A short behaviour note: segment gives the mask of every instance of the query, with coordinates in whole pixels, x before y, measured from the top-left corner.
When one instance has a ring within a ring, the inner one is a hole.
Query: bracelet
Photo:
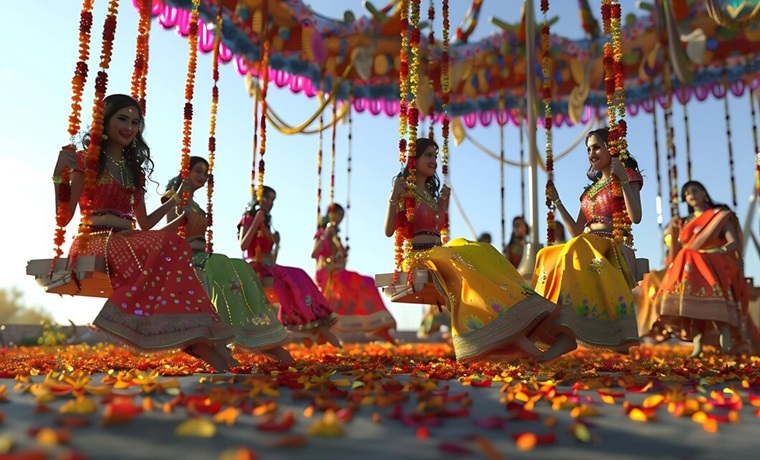
[[[398,204],[399,202],[399,200],[397,199],[395,199],[391,197],[389,200],[389,203],[392,204]]]
[[[63,183],[62,177],[60,175],[58,176],[54,175],[53,177],[52,175],[52,182],[55,184],[59,184]]]
[[[562,205],[562,201],[559,199],[555,199],[557,200],[553,200],[553,202],[555,206],[555,207],[560,205],[561,203]]]

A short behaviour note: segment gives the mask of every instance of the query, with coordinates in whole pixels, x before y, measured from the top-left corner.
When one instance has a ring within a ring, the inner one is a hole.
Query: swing
[[[71,267],[68,258],[58,257],[51,259],[35,259],[27,261],[26,274],[35,277],[35,281],[47,292],[62,295],[75,295],[95,297],[109,297],[112,291],[105,259],[101,256],[83,255],[77,258],[75,267]],[[144,111],[145,91],[145,84],[147,73],[146,59],[151,15],[150,17],[150,0],[139,0],[139,18],[135,66],[132,77],[132,96],[140,102]],[[79,132],[82,93],[86,77],[76,74],[81,84],[74,86],[72,98],[74,108],[69,119],[77,121],[73,125],[70,121],[69,132],[72,138]],[[80,23],[80,48],[88,46],[87,41],[90,33],[83,34],[85,25]],[[83,17],[91,14],[92,5],[88,8],[84,8],[81,13]],[[87,54],[81,55],[77,67],[81,64],[86,64]],[[116,11],[109,13],[115,20]],[[60,252],[60,244],[56,249]]]
[[[379,274],[375,275],[375,283],[392,302],[420,304],[445,305],[446,301],[436,288],[434,284],[429,270],[422,268],[418,268],[413,270],[411,284],[407,282],[409,274],[406,272],[399,272],[395,285],[393,282],[394,273]]]

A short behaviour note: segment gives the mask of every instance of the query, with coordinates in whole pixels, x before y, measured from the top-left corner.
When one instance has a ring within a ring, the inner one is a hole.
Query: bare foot
[[[555,359],[577,348],[577,343],[575,339],[566,333],[560,333],[560,334],[556,341],[551,345],[549,349],[544,352],[541,359],[545,362]]]
[[[694,348],[692,352],[688,357],[691,358],[695,358],[699,356],[702,352],[703,349],[702,344],[702,334],[700,333],[694,336],[693,340]]]
[[[226,372],[230,370],[230,365],[224,357],[216,352],[212,346],[206,343],[195,343],[184,349],[184,351],[208,364],[219,372]],[[230,355],[230,359],[234,360]]]
[[[328,342],[337,348],[342,348],[342,345],[337,337],[326,327],[322,326],[314,329],[314,331],[317,336],[317,341],[322,344]]]
[[[288,351],[281,347],[277,346],[260,351],[260,353],[274,360],[282,362],[287,364],[291,364],[295,361],[292,356]]]
[[[372,337],[376,337],[384,340],[392,344],[396,344],[396,340],[390,335],[389,329],[385,328],[383,328],[370,332],[368,335]]]

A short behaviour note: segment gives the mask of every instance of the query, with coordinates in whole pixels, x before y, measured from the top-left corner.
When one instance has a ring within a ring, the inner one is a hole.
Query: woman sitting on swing
[[[283,325],[289,330],[314,336],[318,342],[326,341],[340,348],[340,343],[337,338],[330,330],[337,318],[324,296],[308,274],[300,268],[277,265],[275,244],[279,244],[279,233],[271,230],[271,212],[277,193],[270,187],[264,185],[261,202],[255,202],[247,210],[238,224],[238,231],[240,247],[244,254],[245,259],[254,269],[262,281],[270,279],[280,306],[278,316]]]
[[[280,346],[289,340],[288,333],[277,318],[277,314],[268,301],[258,278],[248,263],[241,259],[231,259],[223,254],[206,252],[206,236],[207,224],[206,213],[193,199],[194,192],[206,185],[208,178],[208,163],[204,158],[194,156],[190,158],[190,169],[188,178],[180,191],[182,179],[180,174],[169,181],[164,199],[171,199],[187,190],[190,195],[189,203],[182,209],[186,217],[185,236],[193,251],[193,263],[208,295],[222,320],[228,325],[235,326],[245,333],[236,343],[251,352],[259,352],[280,361],[292,364],[293,360],[289,352]],[[178,215],[176,208],[171,208],[166,216],[169,221],[173,221]]]
[[[389,331],[396,328],[396,322],[386,307],[372,278],[346,269],[347,251],[340,240],[338,227],[343,219],[345,212],[341,205],[333,203],[324,217],[316,234],[312,255],[317,261],[316,280],[322,292],[330,303],[338,318],[334,329],[343,333],[363,333],[383,339],[391,343],[395,343]]]
[[[113,291],[94,321],[98,328],[121,339],[142,352],[181,348],[222,372],[237,364],[224,344],[235,340],[235,329],[224,324],[216,313],[197,278],[192,266],[191,250],[187,242],[175,234],[184,213],[160,231],[150,231],[163,217],[174,203],[169,201],[148,215],[146,211],[144,196],[153,165],[149,149],[142,136],[144,121],[138,102],[126,95],[116,94],[105,97],[102,140],[86,134],[83,143],[86,150],[91,142],[99,142],[100,152],[97,164],[87,164],[85,152],[79,152],[71,145],[64,147],[59,154],[53,176],[56,205],[67,225],[78,206],[89,218],[80,223],[80,235],[74,240],[69,253],[70,267],[75,267],[77,256],[93,255],[105,258],[108,274]],[[92,191],[85,187],[85,173],[88,168],[96,169],[97,178]],[[61,176],[67,167],[71,172],[69,182],[64,182]],[[134,230],[135,223],[143,230]]]
[[[609,153],[607,144],[609,132],[608,127],[590,131],[586,138],[589,167],[588,176],[593,182],[581,194],[579,215],[575,220],[563,205],[555,188],[551,187],[548,192],[572,237],[567,243],[549,246],[538,252],[532,283],[536,292],[552,302],[557,302],[561,309],[556,325],[546,340],[556,343],[555,352],[566,352],[576,348],[578,343],[624,352],[638,341],[633,292],[635,286],[635,256],[631,247],[632,237],[629,229],[624,229],[623,244],[617,244],[613,238],[613,218],[616,204],[621,200],[632,223],[640,223],[641,217],[640,189],[644,183],[636,161],[630,156],[623,162]],[[622,191],[622,198],[615,196],[614,191],[618,183]]]
[[[490,244],[473,242],[460,238],[441,246],[440,231],[446,220],[450,191],[446,185],[439,189],[439,181],[436,174],[438,146],[433,140],[419,137],[416,141],[416,154],[411,162],[416,166],[414,187],[412,191],[416,203],[413,222],[408,222],[403,203],[409,171],[408,165],[395,179],[385,224],[385,233],[389,237],[397,231],[410,232],[412,252],[403,269],[410,270],[419,267],[428,269],[431,273],[436,287],[451,313],[451,330],[457,360],[470,361],[500,357],[528,357],[541,360],[544,354],[537,347],[538,333],[552,323],[556,305],[536,294],[525,283],[522,277],[503,255]]]
[[[697,357],[702,351],[703,343],[719,346],[723,353],[758,353],[760,349],[760,334],[748,312],[749,302],[748,286],[743,274],[742,249],[742,234],[737,217],[727,206],[713,203],[704,185],[696,181],[687,181],[681,189],[681,198],[687,205],[689,213],[685,220],[675,216],[668,227],[673,236],[669,252],[672,261],[664,275],[659,289],[653,299],[653,311],[659,315],[648,334],[660,342],[673,337],[694,343],[694,349],[690,357]]]

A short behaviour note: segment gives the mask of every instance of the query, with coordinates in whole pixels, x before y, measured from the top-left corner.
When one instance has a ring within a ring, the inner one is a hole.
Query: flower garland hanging
[[[101,52],[100,57],[100,68],[95,81],[95,91],[92,120],[89,143],[86,155],[85,166],[85,173],[83,189],[83,196],[90,197],[94,195],[97,183],[101,145],[103,139],[104,103],[107,88],[108,76],[107,71],[110,66],[117,22],[118,0],[110,0],[103,28]],[[88,202],[86,205],[81,207],[80,245],[80,253],[85,253],[88,247],[92,209]]]
[[[750,111],[752,123],[752,129],[751,127],[754,150],[755,160],[755,190],[756,198],[760,198],[760,143],[758,139],[758,130],[753,90],[752,92],[751,88],[748,92],[748,97],[750,104]]]
[[[546,205],[548,209],[546,218],[547,228],[547,244],[550,245],[555,242],[555,217],[554,212],[556,208],[556,203],[550,198],[551,191],[554,187],[552,133],[553,120],[551,107],[552,93],[552,88],[551,49],[550,24],[547,17],[549,6],[549,0],[541,0],[541,10],[543,14],[543,23],[541,29],[542,59],[542,72],[543,76],[542,93],[542,98],[544,105],[544,124],[546,140],[545,152],[546,160],[546,171],[547,175],[545,197],[546,195]]]
[[[261,103],[261,110],[259,122],[259,146],[258,150],[259,154],[258,169],[258,187],[256,193],[256,198],[259,203],[263,198],[265,166],[264,154],[266,153],[266,136],[267,114],[267,94],[269,83],[270,43],[266,35],[266,28],[264,25],[264,31],[262,47],[262,56],[259,71],[262,80]]]
[[[605,86],[609,132],[607,145],[610,155],[619,157],[621,161],[626,161],[628,154],[626,137],[625,108],[624,75],[622,61],[621,8],[617,0],[603,0],[602,7],[603,27],[606,34],[611,34],[611,41],[605,42],[603,60],[605,75]],[[614,198],[613,209],[613,238],[616,243],[624,243],[632,247],[633,241],[631,230],[631,221],[628,215],[623,195],[621,181],[614,175],[611,184]]]
[[[329,201],[330,205],[329,212],[329,221],[333,221],[333,217],[335,192],[335,179],[336,157],[336,142],[338,118],[337,117],[337,108],[338,102],[332,93],[331,95],[331,122],[332,126],[331,135],[331,163],[330,186],[330,192]]]
[[[184,181],[189,177],[191,144],[193,109],[192,101],[194,93],[194,84],[197,66],[198,34],[198,24],[200,0],[192,0],[192,8],[190,18],[188,38],[189,52],[189,56],[186,79],[185,92],[185,101],[183,115],[183,133],[181,165],[181,176]],[[183,190],[179,197],[177,208],[180,209],[187,205],[190,200],[190,192],[187,190]],[[184,222],[179,226],[178,235],[183,238],[185,237],[185,225]]]
[[[71,81],[72,90],[71,103],[71,112],[68,123],[68,132],[70,136],[70,149],[75,150],[74,143],[74,138],[79,131],[81,126],[82,101],[84,89],[88,74],[88,65],[93,17],[92,12],[94,0],[84,0],[80,13],[79,32],[79,59],[76,64],[74,74]],[[53,270],[58,259],[63,253],[61,247],[65,241],[65,228],[70,211],[69,203],[71,190],[70,181],[70,170],[67,166],[61,173],[60,182],[56,184],[59,199],[56,211],[56,226],[54,234],[54,257],[52,261]]]
[[[320,112],[318,126],[318,134],[317,132],[318,140],[317,163],[317,196],[316,219],[317,226],[319,226],[321,218],[322,185],[323,154],[323,142],[324,120],[324,116],[323,112]]]
[[[219,73],[219,54],[221,42],[222,16],[222,7],[220,4],[215,21],[213,53],[212,54],[212,77],[213,81],[208,145],[208,168],[207,191],[206,228],[206,245],[205,249],[207,253],[213,253],[213,207],[214,169],[216,146],[216,138],[215,140],[219,93],[218,89]]]
[[[409,87],[411,94],[411,99],[407,109],[408,113],[407,120],[409,130],[407,152],[407,168],[409,173],[406,179],[407,192],[404,202],[404,208],[408,227],[404,250],[404,258],[408,260],[411,254],[411,229],[415,216],[417,190],[416,179],[416,142],[418,137],[419,113],[417,103],[420,81],[420,43],[421,33],[419,28],[420,12],[420,0],[411,0],[411,8],[409,16],[409,25],[411,29],[410,38],[410,45],[411,61],[409,75]],[[412,284],[413,272],[409,269],[407,283]]]
[[[723,97],[724,106],[726,130],[727,146],[729,165],[730,182],[732,195],[732,202],[735,209],[738,205],[735,171],[731,126],[731,121],[728,98],[730,91],[726,64],[725,62],[722,73],[722,77],[724,89],[724,99]]]
[[[401,43],[399,57],[399,133],[398,160],[402,167],[407,163],[407,141],[406,137],[408,128],[407,113],[408,108],[407,97],[409,85],[409,56],[408,52],[409,42],[409,0],[400,0],[399,9]],[[397,213],[394,246],[394,257],[395,267],[393,281],[394,285],[397,280],[399,271],[403,269],[405,254],[404,247],[411,234],[410,225],[404,212]]]
[[[351,211],[351,184],[352,162],[352,142],[353,138],[352,131],[353,122],[352,115],[352,105],[350,101],[353,101],[354,91],[353,82],[349,82],[349,95],[346,103],[347,107],[348,128],[347,141],[347,183],[346,187],[347,191],[345,213],[345,247],[346,253],[350,248],[350,236],[349,227]]]
[[[152,1],[150,0],[139,0],[139,11],[138,34],[136,40],[136,54],[131,84],[131,96],[138,101],[141,107],[141,111],[144,116],[146,109],[145,92],[146,88],[148,67],[148,51]]]
[[[442,110],[443,114],[442,123],[442,142],[441,153],[442,173],[446,178],[449,173],[448,162],[449,164],[449,127],[448,106],[450,95],[449,66],[450,66],[449,43],[450,24],[449,19],[449,4],[448,0],[443,0],[442,5],[442,45],[441,70]],[[445,214],[444,221],[441,230],[441,235],[442,243],[447,243],[449,239],[449,221],[448,214]]]

